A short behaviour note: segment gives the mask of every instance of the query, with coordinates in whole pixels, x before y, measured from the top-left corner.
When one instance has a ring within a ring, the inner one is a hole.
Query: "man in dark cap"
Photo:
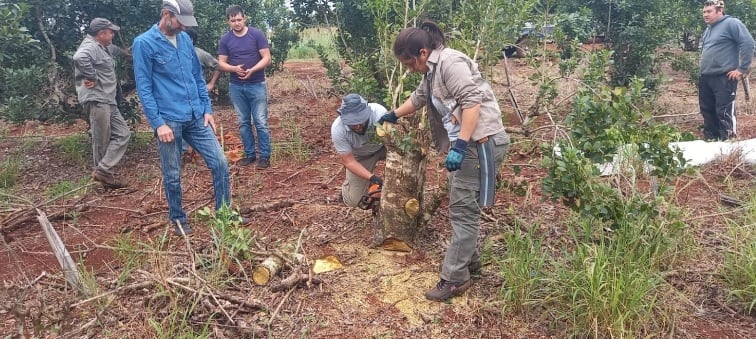
[[[337,111],[339,115],[332,124],[331,129],[332,142],[337,153],[346,169],[346,179],[342,186],[342,198],[345,204],[353,207],[357,205],[361,198],[366,192],[371,182],[382,186],[383,180],[373,172],[378,161],[386,159],[386,147],[377,140],[375,124],[387,111],[382,105],[375,103],[370,103],[358,94],[348,94],[343,99],[341,106]]]
[[[702,15],[707,27],[702,36],[700,65],[701,75],[699,81],[699,104],[704,123],[704,139],[709,140],[727,140],[737,136],[735,99],[738,81],[749,73],[754,53],[754,40],[747,28],[740,20],[725,14],[725,3],[720,0],[709,0],[704,2]]]
[[[174,224],[176,235],[190,234],[192,230],[187,223],[187,216],[182,206],[181,171],[181,149],[184,140],[198,152],[211,172],[215,198],[215,209],[231,204],[228,161],[214,133],[216,126],[209,96],[200,63],[189,36],[182,31],[188,26],[196,26],[197,22],[193,15],[193,5],[187,0],[164,0],[159,23],[134,39],[133,47],[134,71],[138,94],[146,117],[158,139],[158,148],[166,197],[168,204],[170,222]]]
[[[126,51],[112,44],[114,35],[120,28],[104,18],[96,18],[91,21],[86,36],[73,56],[76,87],[79,102],[83,108],[83,112],[89,116],[92,140],[92,150],[95,169],[92,174],[92,178],[110,188],[120,188],[127,185],[117,179],[111,170],[121,159],[125,153],[131,134],[129,127],[118,109],[116,99],[118,88],[114,56],[129,55]]]

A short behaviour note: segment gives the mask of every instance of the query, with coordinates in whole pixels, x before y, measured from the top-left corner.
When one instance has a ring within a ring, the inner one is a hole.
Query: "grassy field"
[[[335,58],[337,55],[335,48],[334,42],[337,32],[336,28],[330,27],[316,27],[307,29],[300,33],[300,42],[290,50],[288,60],[297,60],[318,59],[318,53],[317,49],[319,45],[326,53],[329,58]]]

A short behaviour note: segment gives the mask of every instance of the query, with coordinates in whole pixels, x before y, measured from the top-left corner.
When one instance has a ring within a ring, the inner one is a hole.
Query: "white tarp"
[[[738,141],[727,141],[709,142],[700,140],[670,143],[670,147],[678,146],[683,153],[684,158],[687,160],[688,165],[693,166],[699,166],[713,161],[721,157],[727,156],[735,152],[740,152],[742,160],[749,164],[756,164],[756,139],[750,139]]]
[[[700,166],[736,152],[740,152],[740,157],[745,163],[752,164],[756,164],[756,139],[747,139],[749,140],[731,141],[709,141],[699,140],[670,143],[669,148],[678,147],[686,160],[687,166]],[[605,163],[598,166],[602,176],[608,176],[616,173],[616,168],[622,167],[623,162],[625,162],[624,167],[628,169],[628,161],[636,156],[630,147],[621,147],[619,151],[619,155],[615,155],[612,162]],[[558,144],[554,149],[556,157],[561,154]],[[644,171],[650,171],[647,165]]]

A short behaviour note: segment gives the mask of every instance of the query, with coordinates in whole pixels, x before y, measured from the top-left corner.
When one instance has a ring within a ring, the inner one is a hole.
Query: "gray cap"
[[[340,115],[343,125],[356,125],[365,123],[369,118],[372,110],[369,108],[367,100],[357,94],[352,93],[344,96],[341,106],[336,110]]]
[[[90,22],[89,29],[89,33],[95,34],[104,29],[110,29],[114,31],[120,30],[120,27],[114,24],[107,19],[103,18],[95,18]]]
[[[163,0],[162,8],[168,9],[170,11],[175,14],[179,22],[183,25],[189,27],[197,27],[198,24],[194,16],[194,12],[192,3],[188,0]]]

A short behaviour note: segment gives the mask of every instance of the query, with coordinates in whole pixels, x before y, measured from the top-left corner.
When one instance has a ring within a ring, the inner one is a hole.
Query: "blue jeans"
[[[259,150],[259,154],[261,158],[269,159],[271,154],[270,132],[268,124],[267,92],[265,82],[242,84],[230,83],[230,95],[234,108],[237,113],[239,126],[241,137],[244,147],[246,157],[256,159],[255,136],[252,129],[252,122],[254,124]]]
[[[187,217],[182,207],[181,170],[181,150],[183,141],[189,143],[202,157],[205,163],[212,173],[215,198],[215,208],[219,209],[224,205],[230,205],[230,196],[229,171],[228,162],[215,135],[210,126],[204,126],[204,119],[201,117],[188,122],[178,122],[166,120],[165,122],[172,130],[174,134],[174,141],[167,143],[158,140],[158,148],[163,176],[164,187],[169,209],[169,217],[172,222],[178,220],[185,224]]]

